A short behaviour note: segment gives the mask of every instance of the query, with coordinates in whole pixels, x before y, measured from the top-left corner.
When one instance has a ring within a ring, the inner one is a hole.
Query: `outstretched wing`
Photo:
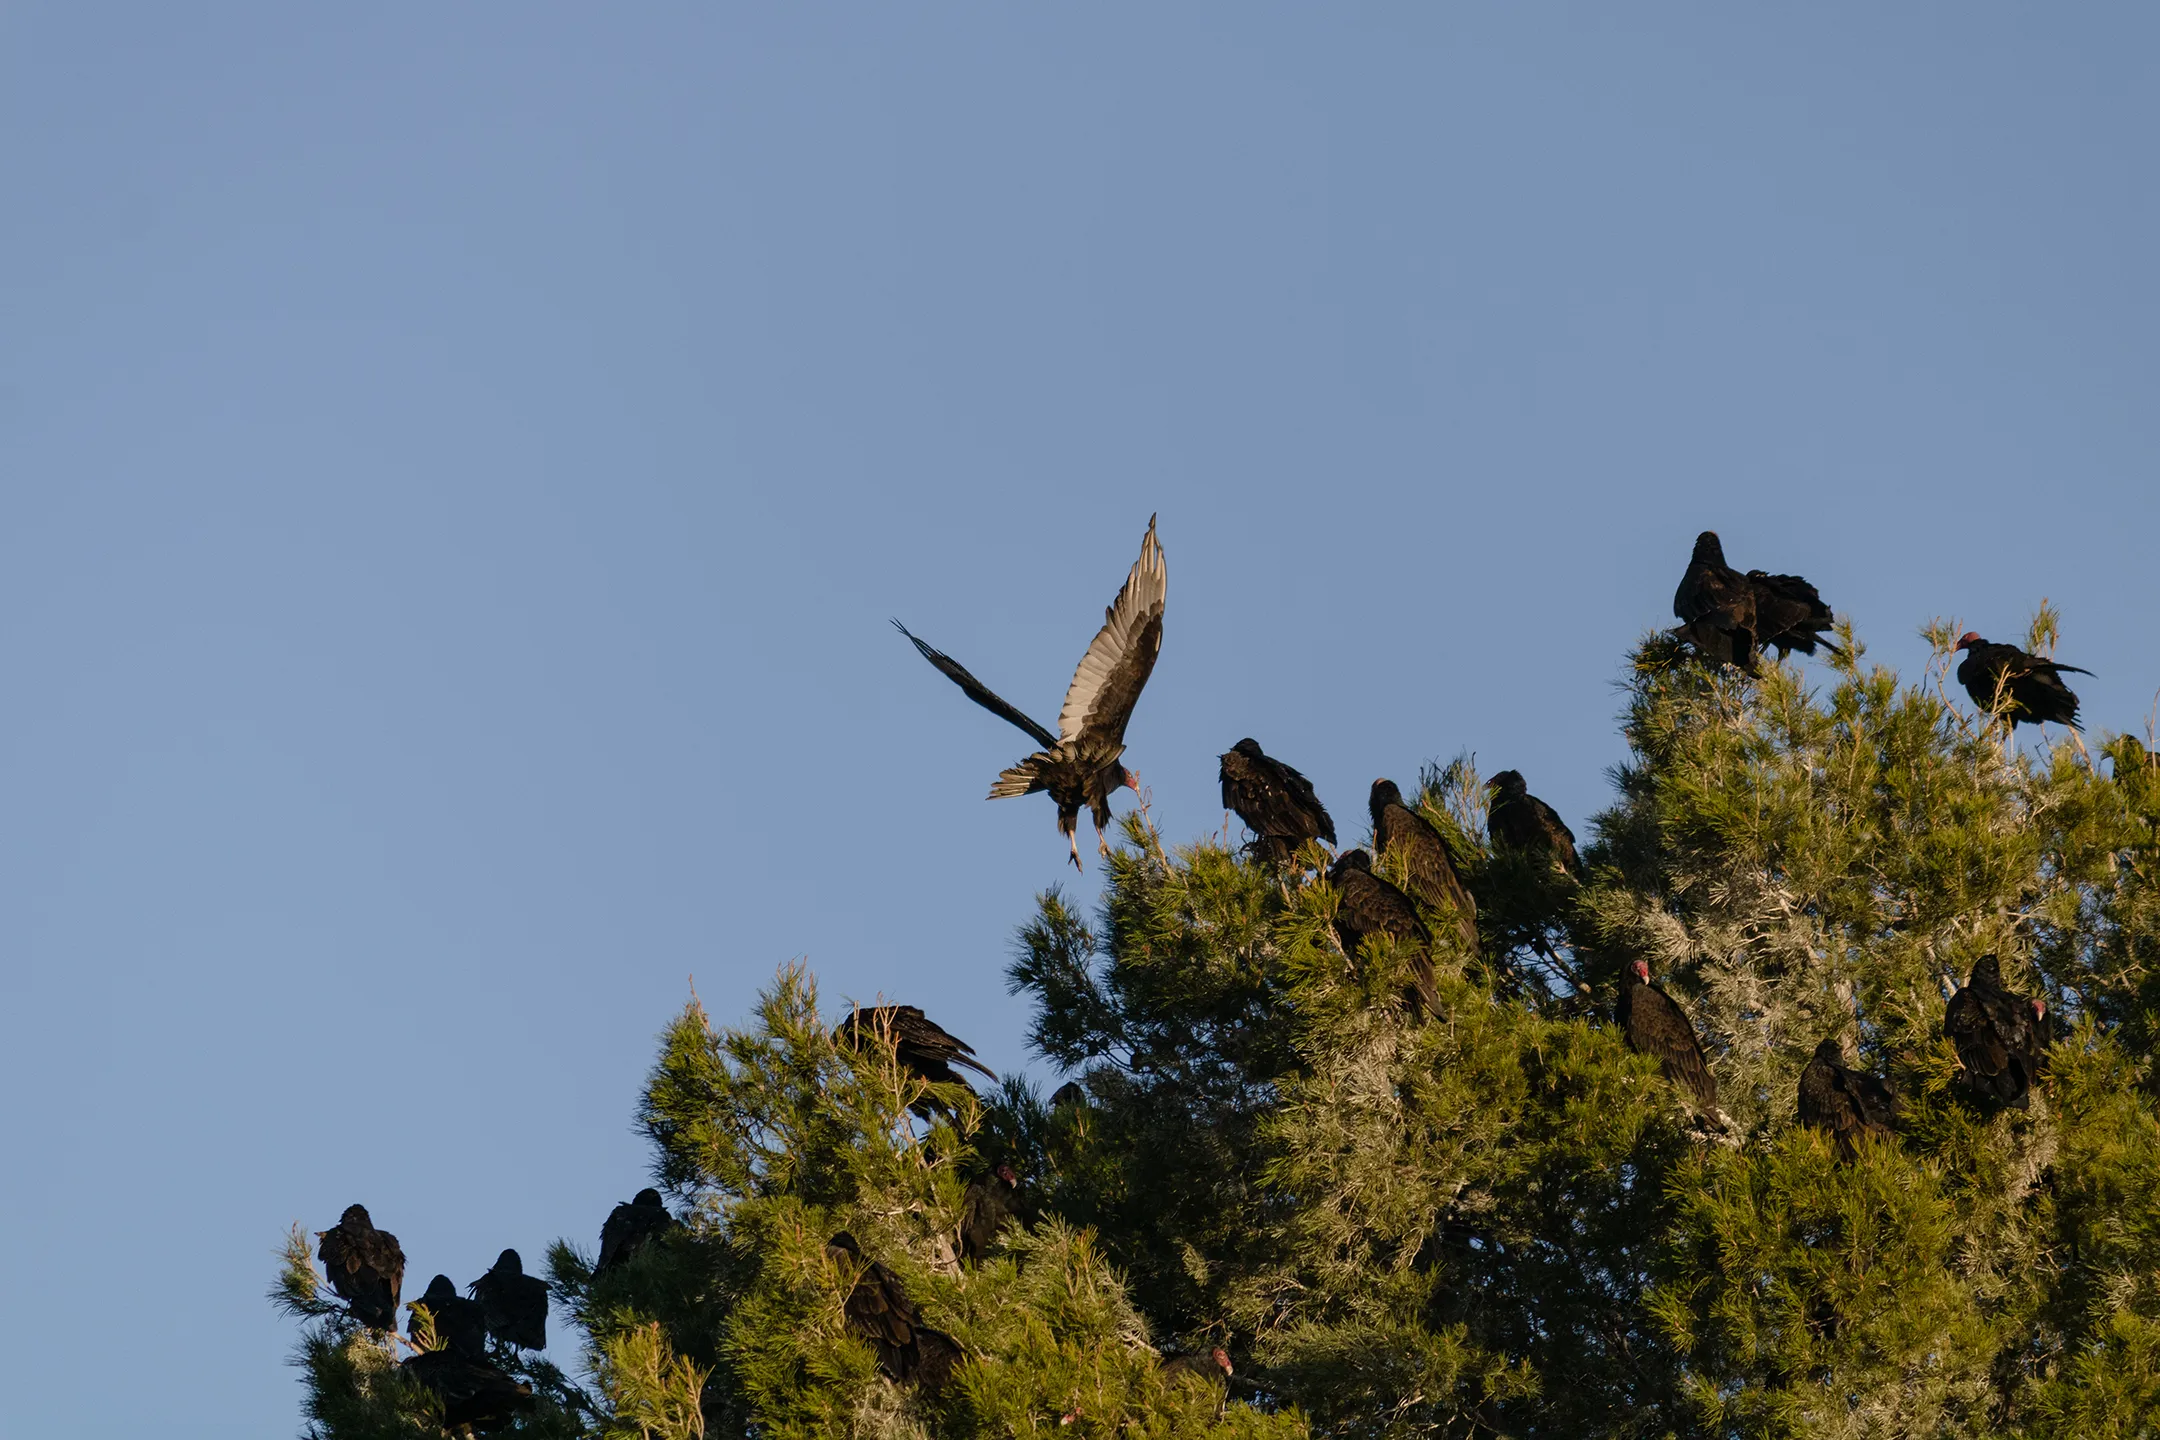
[[[915,646],[926,659],[953,681],[975,702],[1026,732],[1044,749],[1054,749],[1058,742],[1055,736],[981,683],[964,667],[911,633],[895,618],[892,622]]]
[[[1063,740],[1071,742],[1085,733],[1116,743],[1121,742],[1126,723],[1150,674],[1160,648],[1167,579],[1163,553],[1155,533],[1155,516],[1151,516],[1140,555],[1113,603],[1106,609],[1106,620],[1077,667],[1057,721]]]

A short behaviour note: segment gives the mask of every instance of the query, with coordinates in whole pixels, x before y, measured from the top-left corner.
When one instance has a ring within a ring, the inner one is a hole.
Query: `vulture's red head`
[[[1975,632],[1969,631],[1960,636],[1955,647],[1956,651],[1962,651],[1987,643]]]
[[[1018,1180],[1017,1174],[1009,1164],[1001,1163],[995,1169],[996,1176],[1010,1186],[1017,1186]]]
[[[1210,1353],[1212,1359],[1216,1365],[1226,1377],[1233,1373],[1232,1363],[1225,1349],[1219,1346],[1213,1348]]]
[[[1633,972],[1640,982],[1646,985],[1650,983],[1650,970],[1646,960],[1638,959],[1632,965]]]
[[[2044,1020],[2047,1012],[2047,1008],[2044,999],[2036,997],[2031,1000],[2031,1004],[2036,1020]]]

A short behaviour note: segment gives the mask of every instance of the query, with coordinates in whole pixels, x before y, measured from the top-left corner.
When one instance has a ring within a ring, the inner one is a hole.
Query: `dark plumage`
[[[1488,783],[1488,832],[1496,845],[1513,849],[1547,852],[1566,872],[1575,873],[1580,869],[1573,834],[1551,807],[1527,791],[1525,779],[1518,771],[1508,770],[1497,773]]]
[[[548,1310],[549,1293],[546,1281],[523,1273],[521,1257],[515,1249],[504,1249],[491,1269],[469,1287],[471,1295],[483,1307],[487,1332],[515,1347],[538,1350],[546,1348],[545,1326]]]
[[[403,1363],[407,1374],[441,1398],[446,1426],[453,1430],[468,1425],[483,1433],[497,1429],[521,1412],[531,1411],[536,1405],[529,1386],[518,1381],[490,1361],[446,1348],[417,1355]]]
[[[989,1253],[1006,1224],[1026,1218],[1017,1173],[1008,1164],[999,1164],[990,1172],[971,1181],[964,1192],[959,1237],[959,1251],[966,1261],[980,1261]]]
[[[1224,808],[1234,811],[1254,836],[1251,849],[1270,861],[1285,862],[1307,841],[1320,838],[1331,845],[1337,840],[1332,820],[1309,781],[1299,771],[1266,755],[1255,740],[1247,737],[1220,756],[1219,777]]]
[[[630,1201],[616,1206],[605,1221],[601,1232],[599,1252],[593,1271],[595,1278],[623,1264],[656,1238],[677,1227],[678,1223],[667,1210],[657,1189],[645,1188]]]
[[[1408,996],[1414,1007],[1428,1014],[1437,1007],[1437,995],[1430,957],[1430,935],[1405,892],[1370,872],[1370,854],[1359,848],[1342,853],[1328,872],[1329,883],[1339,892],[1333,926],[1346,954],[1355,962],[1365,939],[1371,936],[1393,936],[1400,952],[1407,952],[1412,970],[1412,986]]]
[[[897,1277],[879,1262],[865,1259],[854,1237],[843,1230],[828,1241],[827,1258],[854,1277],[843,1308],[847,1329],[872,1345],[882,1372],[896,1384],[914,1383],[933,1393],[942,1386],[962,1356],[957,1344],[948,1334],[922,1324]]]
[[[1065,1107],[1084,1107],[1090,1102],[1085,1088],[1077,1081],[1067,1081],[1051,1094],[1048,1107],[1054,1112]]]
[[[1400,858],[1408,894],[1433,911],[1453,911],[1458,941],[1469,956],[1480,953],[1475,901],[1459,876],[1449,843],[1428,819],[1407,805],[1394,781],[1382,778],[1374,782],[1368,800],[1376,850]]]
[[[1090,809],[1101,853],[1109,853],[1105,833],[1111,825],[1109,794],[1121,785],[1139,791],[1138,778],[1121,765],[1126,725],[1159,654],[1166,601],[1166,566],[1152,515],[1140,554],[1078,666],[1066,694],[1055,735],[987,688],[960,664],[911,634],[896,618],[893,622],[928,660],[976,702],[1028,734],[1042,748],[999,774],[988,798],[1004,798],[1047,790],[1057,805],[1059,831],[1068,839],[1075,869],[1082,867],[1077,847],[1077,819],[1083,804]]]
[[[485,1358],[487,1327],[484,1308],[478,1301],[461,1297],[448,1275],[438,1274],[433,1278],[420,1300],[416,1302],[408,1322],[408,1334],[417,1340],[420,1330],[419,1309],[424,1307],[432,1317],[437,1338],[446,1346],[462,1355],[474,1358]]]
[[[2026,1108],[2030,1089],[2041,1074],[2050,1037],[2044,1001],[2010,992],[2003,985],[1996,956],[1983,956],[1974,967],[1969,984],[1948,998],[1943,1029],[1958,1051],[1964,1088],[1979,1099],[2020,1109]]]
[[[1223,1346],[1216,1346],[1204,1351],[1194,1351],[1162,1358],[1160,1369],[1165,1376],[1192,1375],[1217,1385],[1226,1385],[1234,1372],[1231,1360]]]
[[[858,1008],[834,1030],[834,1040],[860,1048],[872,1042],[874,1036],[888,1037],[901,1066],[915,1076],[932,1084],[969,1086],[953,1067],[959,1064],[995,1081],[995,1074],[973,1058],[972,1048],[928,1019],[920,1008],[905,1004]],[[920,1112],[939,1107],[937,1100],[926,1095],[913,1108]]]
[[[1841,1046],[1835,1038],[1825,1038],[1799,1076],[1796,1115],[1801,1124],[1826,1131],[1832,1137],[1841,1158],[1851,1161],[1863,1136],[1891,1137],[1897,1104],[1895,1092],[1886,1080],[1873,1074],[1845,1067]]]
[[[1674,598],[1674,614],[1684,623],[1673,632],[1709,661],[1753,671],[1760,650],[1775,646],[1781,658],[1793,650],[1812,655],[1818,646],[1841,653],[1825,634],[1833,625],[1832,613],[1813,585],[1800,576],[1771,574],[1756,569],[1743,574],[1727,564],[1716,532],[1701,532]]]
[[[2037,657],[2015,646],[1990,642],[1969,631],[1958,640],[1957,650],[1967,652],[1955,675],[1980,710],[2007,719],[2014,730],[2016,723],[2057,723],[2075,727],[2078,723],[2079,699],[2059,677],[2062,672],[2090,674],[2088,670]]]
[[[335,1294],[347,1301],[351,1313],[364,1324],[382,1330],[395,1330],[405,1258],[394,1234],[375,1229],[364,1206],[349,1205],[335,1228],[319,1233],[319,1256]]]
[[[1629,1046],[1637,1051],[1658,1058],[1668,1079],[1689,1093],[1699,1108],[1708,1114],[1717,1112],[1717,1088],[1694,1029],[1679,1004],[1650,982],[1648,962],[1637,960],[1621,984],[1616,1015]]]

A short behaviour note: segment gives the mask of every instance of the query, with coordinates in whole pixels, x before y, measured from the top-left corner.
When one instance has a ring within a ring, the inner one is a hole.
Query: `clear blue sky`
[[[283,1230],[364,1200],[410,1255],[409,1290],[596,1227],[646,1176],[630,1115],[659,1028],[696,987],[728,1019],[789,957],[808,956],[828,994],[916,1001],[1003,1067],[1033,1067],[1002,972],[1034,891],[1065,879],[1049,803],[980,798],[1026,743],[931,672],[885,623],[896,614],[1045,721],[1155,511],[1171,570],[1167,638],[1129,752],[1173,839],[1215,828],[1214,755],[1248,732],[1307,771],[1352,830],[1369,781],[1469,747],[1582,821],[1605,801],[1622,651],[1660,622],[1697,529],[1720,528],[1736,563],[1807,573],[1890,664],[1912,665],[1933,614],[2009,639],[2052,596],[2094,728],[2141,728],[2160,678],[2154,559],[2160,450],[2160,12],[2141,6],[1746,7],[1369,7],[195,6],[10,4],[0,14],[0,1149],[0,1367],[11,1434],[286,1436],[298,1425],[290,1330],[261,1300]]]

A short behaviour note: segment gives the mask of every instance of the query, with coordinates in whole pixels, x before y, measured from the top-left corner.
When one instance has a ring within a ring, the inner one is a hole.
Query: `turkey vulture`
[[[1065,1107],[1084,1107],[1090,1102],[1085,1088],[1077,1081],[1067,1081],[1051,1094],[1049,1101],[1050,1109],[1054,1112]]]
[[[970,1182],[964,1194],[959,1236],[961,1256],[966,1260],[979,1261],[987,1255],[1007,1222],[1023,1218],[1018,1177],[1010,1165],[1000,1163],[991,1172]]]
[[[678,1223],[665,1207],[657,1189],[645,1188],[629,1202],[615,1206],[602,1227],[598,1257],[592,1271],[595,1278],[623,1264],[657,1237],[678,1227]]]
[[[2012,645],[1988,642],[1972,631],[1964,633],[1957,642],[1957,650],[1970,652],[1957,668],[1956,677],[1980,710],[2006,718],[2014,730],[2016,723],[2057,723],[2075,727],[2078,723],[2079,698],[2058,678],[2061,672],[2092,674],[2089,670],[2040,658]]]
[[[1508,770],[1496,774],[1488,783],[1488,832],[1497,844],[1508,848],[1546,851],[1566,872],[1575,873],[1580,869],[1573,834],[1549,805],[1527,792],[1525,779],[1518,771]]]
[[[854,1277],[843,1308],[847,1329],[872,1345],[882,1372],[896,1384],[918,1383],[933,1394],[945,1381],[962,1356],[956,1342],[943,1332],[924,1325],[896,1276],[880,1262],[864,1259],[857,1243],[849,1233],[842,1230],[828,1241],[827,1258]]]
[[[1429,953],[1430,933],[1418,918],[1411,900],[1403,891],[1372,873],[1370,855],[1360,848],[1343,852],[1328,872],[1329,883],[1339,892],[1334,927],[1346,954],[1355,962],[1367,936],[1391,935],[1411,958],[1413,985],[1407,998],[1425,1014],[1437,1009],[1437,994]]]
[[[442,1402],[446,1427],[455,1430],[468,1425],[483,1433],[497,1428],[517,1414],[536,1408],[530,1386],[518,1381],[484,1358],[468,1355],[450,1347],[416,1355],[404,1362],[403,1368],[414,1380],[436,1394]]]
[[[1311,783],[1297,770],[1264,754],[1257,742],[1248,736],[1219,757],[1223,806],[1235,812],[1255,837],[1251,849],[1273,862],[1285,862],[1307,840],[1320,839],[1332,844],[1337,840],[1331,817],[1316,796]]]
[[[1943,1028],[1958,1052],[1965,1087],[1977,1097],[2019,1109],[2027,1108],[2028,1094],[2043,1065],[2049,1037],[2044,1000],[2017,995],[2003,988],[1998,959],[1989,954],[1975,964],[1969,984],[1948,999]]]
[[[1219,1345],[1204,1351],[1194,1351],[1163,1358],[1160,1368],[1164,1376],[1192,1375],[1218,1385],[1226,1385],[1235,1371],[1226,1350]]]
[[[349,1205],[335,1228],[319,1233],[318,1257],[325,1266],[331,1288],[347,1303],[353,1316],[372,1328],[394,1331],[405,1260],[395,1235],[375,1229],[364,1206]]]
[[[1773,575],[1756,569],[1743,574],[1726,563],[1718,535],[1706,530],[1697,537],[1689,565],[1674,595],[1674,613],[1684,623],[1673,632],[1708,660],[1753,671],[1759,651],[1775,646],[1781,659],[1793,650],[1812,655],[1818,646],[1842,653],[1823,633],[1833,626],[1832,614],[1814,586],[1799,576]]]
[[[461,1297],[448,1275],[437,1274],[432,1280],[420,1300],[413,1303],[407,1334],[417,1340],[420,1326],[417,1310],[424,1307],[433,1319],[436,1337],[447,1347],[469,1358],[485,1358],[487,1326],[484,1307],[478,1301]]]
[[[1853,1160],[1861,1136],[1867,1135],[1890,1137],[1897,1104],[1894,1090],[1881,1076],[1846,1068],[1838,1039],[1824,1038],[1799,1076],[1797,1108],[1798,1123],[1829,1132],[1841,1159]]]
[[[1616,1016],[1631,1049],[1658,1058],[1668,1079],[1688,1092],[1704,1113],[1717,1112],[1717,1088],[1693,1028],[1679,1004],[1650,982],[1648,962],[1638,959],[1621,983]]]
[[[1460,945],[1474,958],[1479,952],[1475,901],[1459,877],[1450,847],[1444,837],[1423,815],[1408,806],[1395,782],[1384,778],[1374,781],[1368,801],[1376,847],[1383,854],[1400,852],[1410,895],[1435,911],[1453,910]]]
[[[1102,854],[1109,853],[1104,835],[1111,823],[1109,794],[1120,785],[1139,791],[1138,778],[1121,765],[1126,725],[1159,654],[1166,597],[1166,568],[1152,515],[1139,556],[1075,672],[1060,712],[1055,736],[983,685],[961,665],[913,635],[896,618],[893,622],[927,659],[976,702],[1028,734],[1042,748],[999,774],[987,798],[1006,798],[1048,789],[1057,806],[1059,831],[1068,838],[1074,868],[1082,868],[1077,846],[1077,817],[1083,803],[1090,809]]]
[[[953,1065],[965,1066],[994,1081],[998,1077],[973,1057],[973,1048],[928,1019],[921,1009],[907,1004],[858,1008],[834,1030],[834,1040],[860,1047],[870,1044],[873,1036],[889,1038],[901,1068],[931,1084],[955,1084],[971,1089]],[[926,1096],[913,1107],[919,1113],[938,1106],[934,1098]]]
[[[549,1296],[547,1282],[523,1273],[521,1257],[515,1249],[504,1249],[492,1268],[469,1287],[469,1293],[483,1307],[487,1331],[498,1339],[518,1348],[538,1350],[546,1348],[545,1328]]]

